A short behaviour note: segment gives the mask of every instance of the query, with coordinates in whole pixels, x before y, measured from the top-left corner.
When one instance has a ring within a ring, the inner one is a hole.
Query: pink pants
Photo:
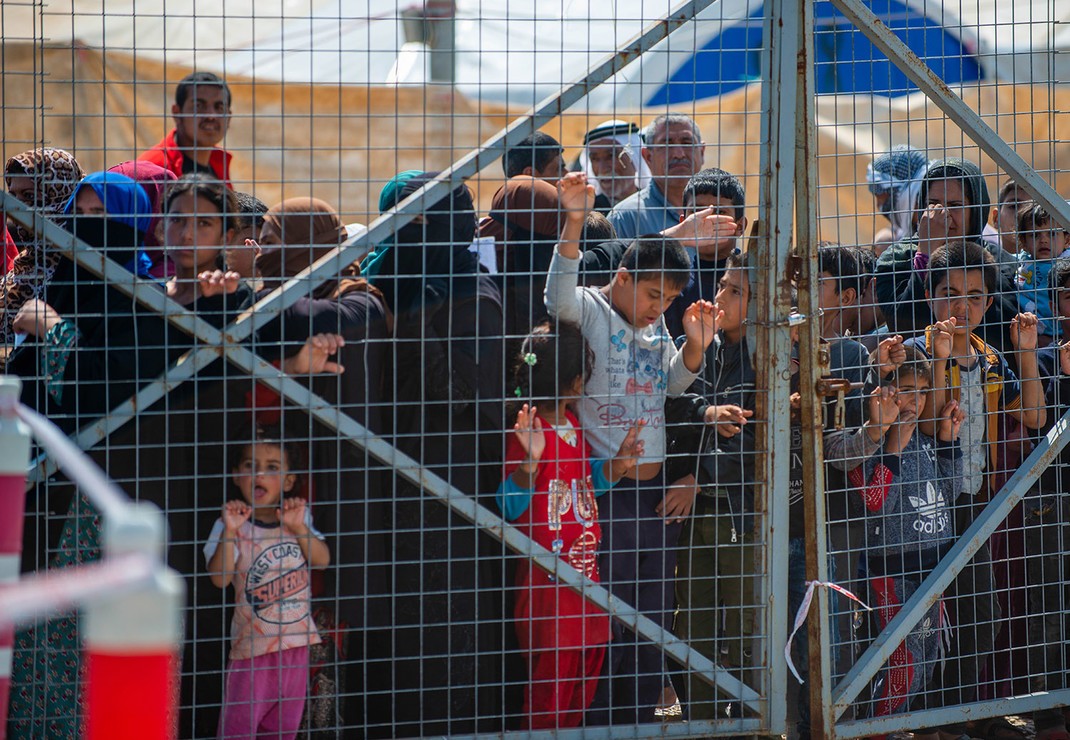
[[[275,740],[293,740],[299,728],[306,703],[309,669],[309,648],[305,646],[265,654],[249,659],[231,660],[227,670],[223,709],[220,717],[219,738],[231,740],[239,738],[271,738]]]

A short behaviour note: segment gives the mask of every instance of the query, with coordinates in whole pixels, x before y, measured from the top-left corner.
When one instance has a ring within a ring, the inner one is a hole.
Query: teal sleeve
[[[529,506],[533,493],[533,489],[525,489],[518,486],[510,475],[500,484],[495,495],[495,499],[504,518],[508,521],[514,521],[526,511]]]
[[[605,474],[605,468],[611,461],[600,459],[591,460],[591,478],[596,498],[608,492],[615,484],[608,481],[608,479]]]
[[[72,321],[62,320],[48,330],[42,347],[45,373],[45,388],[56,403],[62,403],[65,371],[72,352],[80,337],[80,333],[77,327]]]

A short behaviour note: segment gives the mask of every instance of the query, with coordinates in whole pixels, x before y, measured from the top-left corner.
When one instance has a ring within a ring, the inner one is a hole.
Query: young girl
[[[524,343],[515,371],[520,395],[541,403],[521,407],[506,452],[505,477],[496,497],[506,519],[513,522],[533,540],[555,553],[594,582],[599,582],[597,554],[601,536],[595,499],[634,467],[644,448],[637,439],[640,426],[631,427],[614,460],[590,460],[590,449],[568,404],[580,396],[593,367],[593,354],[577,325],[559,321],[555,332],[547,322],[537,327]],[[593,698],[610,636],[609,616],[569,588],[555,585],[553,577],[523,561],[516,574],[517,600],[514,616],[520,646],[527,656],[530,680],[525,692],[524,711],[530,730],[578,726]]]
[[[220,290],[210,290],[206,281],[217,272],[218,260],[224,249],[232,242],[236,227],[240,224],[239,207],[235,194],[221,183],[199,175],[186,175],[171,185],[165,196],[162,209],[163,242],[169,258],[174,264],[174,274],[166,284],[167,295],[182,305],[189,306],[201,295],[216,295]],[[227,292],[233,292],[240,276],[232,272]],[[220,271],[214,280],[220,281],[224,275]]]
[[[231,478],[243,499],[227,501],[204,549],[212,583],[223,589],[233,582],[237,596],[231,631],[231,647],[219,733],[220,738],[261,737],[295,738],[305,707],[309,669],[309,646],[320,642],[310,610],[310,582],[308,568],[325,569],[331,557],[323,536],[314,528],[305,499],[289,496],[297,488],[298,476],[291,472],[298,461],[297,453],[271,434],[258,430],[253,441],[241,447]]]

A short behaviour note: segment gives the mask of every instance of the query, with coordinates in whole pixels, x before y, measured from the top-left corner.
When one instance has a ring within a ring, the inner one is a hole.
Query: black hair
[[[191,92],[198,86],[213,86],[222,88],[226,94],[226,100],[229,108],[232,98],[230,88],[222,78],[212,72],[194,72],[183,78],[178,84],[175,91],[175,103],[179,108],[183,107]]]
[[[859,273],[863,280],[863,284],[871,278],[875,274],[875,270],[877,259],[871,248],[862,246],[855,246],[850,248],[854,251],[859,267]]]
[[[244,422],[232,437],[228,452],[228,464],[231,475],[238,469],[246,452],[255,445],[269,445],[278,447],[285,457],[286,474],[295,476],[295,483],[288,492],[283,492],[283,498],[299,495],[303,489],[303,472],[305,468],[304,456],[302,452],[302,446],[288,439],[282,428],[276,425],[252,425]]]
[[[918,346],[907,343],[904,347],[906,355],[905,359],[891,374],[891,383],[898,385],[905,377],[920,377],[926,380],[931,388],[933,384],[932,362]],[[876,368],[879,363],[879,349],[874,349],[869,356],[869,364]]]
[[[719,168],[706,168],[693,175],[688,182],[683,193],[682,202],[685,208],[693,206],[699,195],[726,198],[735,206],[734,213],[734,218],[738,221],[744,217],[745,194],[744,187],[738,178],[724,170]]]
[[[930,295],[935,295],[937,287],[946,281],[949,273],[955,270],[968,270],[977,269],[983,271],[985,290],[988,295],[993,295],[996,291],[999,269],[992,255],[980,245],[973,241],[960,239],[951,241],[940,247],[931,255],[928,267],[928,286]]]
[[[748,253],[737,248],[732,251],[726,259],[725,264],[725,270],[732,269],[747,269],[749,264]]]
[[[837,295],[850,288],[854,288],[856,292],[856,300],[860,298],[865,288],[869,276],[862,268],[857,249],[832,242],[821,242],[818,246],[819,273],[828,273],[835,282]]]
[[[1023,237],[1033,237],[1036,231],[1041,230],[1053,223],[1052,217],[1042,205],[1033,201],[1028,201],[1021,204],[1016,213],[1017,242],[1020,248],[1023,244]]]
[[[1054,260],[1048,276],[1048,287],[1050,294],[1050,306],[1052,312],[1058,319],[1059,315],[1057,308],[1058,298],[1061,291],[1068,289],[1067,285],[1070,280],[1070,258],[1061,257]]]
[[[567,321],[545,321],[535,327],[525,340],[515,360],[513,375],[521,399],[538,404],[541,400],[555,400],[579,378],[586,382],[592,374],[595,358],[594,353],[578,325]]]
[[[616,230],[606,216],[593,210],[586,215],[581,240],[581,248],[584,250],[597,245],[617,238]]]
[[[635,239],[627,248],[622,257],[620,266],[628,271],[636,281],[652,279],[662,280],[668,284],[681,289],[686,286],[690,278],[691,262],[686,250],[677,240],[654,233],[643,235]]]
[[[263,226],[265,214],[269,211],[268,205],[250,193],[236,192],[237,210],[239,222],[234,225],[236,229],[254,228],[258,234]]]
[[[906,358],[893,372],[894,382],[898,385],[904,378],[909,377],[921,378],[927,381],[930,388],[933,384],[932,362],[918,346],[909,344],[904,346],[906,353]]]
[[[237,196],[222,181],[197,173],[192,173],[183,176],[171,184],[166,191],[159,213],[165,218],[169,215],[173,203],[180,196],[189,194],[196,198],[202,198],[212,203],[218,210],[223,219],[223,232],[235,228],[242,219],[240,206]]]
[[[1019,189],[1020,187],[1015,180],[1011,179],[1006,181],[1001,187],[998,193],[997,202],[998,206],[1002,206],[1005,199],[1010,195],[1012,191]]]
[[[505,152],[502,158],[503,171],[507,178],[511,178],[522,173],[526,167],[530,167],[534,170],[542,171],[555,157],[563,153],[563,147],[555,138],[543,132],[537,131],[520,141],[517,145]]]

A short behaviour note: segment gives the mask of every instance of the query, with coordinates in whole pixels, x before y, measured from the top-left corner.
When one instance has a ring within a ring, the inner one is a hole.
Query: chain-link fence
[[[23,400],[66,430],[133,499],[158,505],[169,524],[168,564],[187,579],[178,736],[617,736],[954,734],[988,738],[1065,733],[1065,593],[1062,488],[1062,301],[1070,207],[1060,197],[1061,9],[1053,0],[1011,10],[991,3],[729,2],[567,4],[559,9],[483,2],[250,4],[99,7],[4,3],[2,69],[8,263],[4,284],[4,370],[23,379]],[[79,616],[38,622],[15,636],[7,730],[11,737],[77,737],[85,723]],[[21,571],[57,570],[100,559],[101,520],[93,505],[41,449],[30,466]]]

